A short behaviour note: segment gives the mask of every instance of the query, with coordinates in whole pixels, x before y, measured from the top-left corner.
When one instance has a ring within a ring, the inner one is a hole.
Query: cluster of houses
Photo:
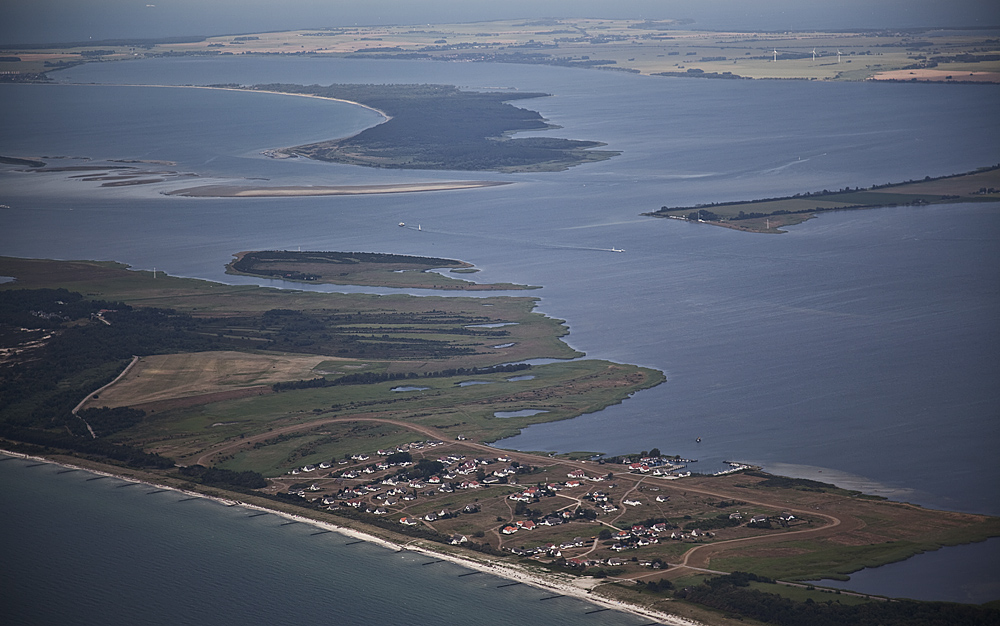
[[[611,547],[612,550],[619,552],[626,550],[647,546],[659,542],[659,536],[670,529],[666,523],[661,522],[648,527],[640,524],[634,525],[628,530],[622,530],[612,536],[615,542]]]
[[[730,466],[729,469],[719,471],[713,474],[715,476],[721,476],[739,472],[745,470],[756,469],[755,466],[732,461],[725,461]]]
[[[420,524],[421,520],[429,522],[433,522],[442,519],[447,519],[455,516],[457,513],[446,508],[438,512],[430,511],[422,517],[412,516],[404,516],[400,518],[399,522],[404,525],[409,526],[415,526]],[[481,510],[480,505],[472,503],[465,506],[460,513],[475,513]]]
[[[648,474],[670,480],[674,480],[692,476],[690,471],[683,472],[678,471],[686,467],[685,463],[695,462],[687,459],[674,459],[668,460],[661,457],[643,457],[635,461],[629,458],[623,459],[622,464],[626,465],[629,472],[639,474]],[[729,465],[729,469],[719,471],[711,475],[720,476],[758,468],[752,465],[731,461],[725,461]]]
[[[436,492],[444,494],[452,493],[456,490],[478,489],[494,484],[510,482],[508,478],[523,469],[519,464],[504,456],[493,459],[468,459],[462,455],[450,455],[436,459],[444,469],[439,475],[413,479],[388,476],[379,481],[376,477],[367,484],[345,487],[336,493],[322,498],[321,503],[328,506],[348,506],[379,515],[389,512],[384,508],[399,505],[401,501],[411,501],[418,498],[418,493],[431,496]],[[414,465],[413,461],[385,459],[362,467],[353,467],[331,477],[341,479],[357,479],[396,468],[404,469]],[[378,450],[380,456],[389,457],[398,452],[424,449],[442,444],[438,440],[406,444],[393,449]],[[329,468],[331,464],[326,463],[294,470],[292,474]],[[353,461],[363,462],[369,460],[368,455],[358,454],[351,457]],[[307,497],[306,490],[289,490],[290,494]],[[491,466],[501,463],[496,469],[488,469],[484,466]],[[314,486],[311,491],[321,490]],[[373,504],[370,499],[380,501]],[[480,471],[482,480],[478,479]]]
[[[530,486],[518,493],[509,494],[508,499],[520,502],[528,502],[540,497],[552,495],[565,488],[580,487],[579,481],[567,481],[563,483],[549,483],[539,486]]]
[[[612,557],[602,560],[594,559],[572,558],[566,560],[566,564],[577,567],[582,568],[607,565],[613,567],[623,566],[630,563],[630,561],[617,557]],[[659,558],[654,560],[644,560],[638,561],[639,565],[655,569],[659,569],[666,566]]]
[[[662,522],[647,526],[641,524],[633,525],[630,529],[620,531],[612,535],[614,542],[609,549],[619,552],[651,545],[659,542],[671,528],[667,523]],[[573,540],[558,544],[550,543],[531,548],[517,547],[509,548],[512,553],[519,556],[546,556],[561,559],[563,550],[586,547],[593,542],[593,538],[588,540],[578,537]],[[697,531],[686,533],[671,532],[669,538],[677,540],[699,538],[713,535]],[[609,563],[605,560],[588,560],[576,558],[571,558],[566,561],[574,566],[587,567]],[[517,531],[511,526],[507,526],[501,531],[508,535]],[[524,528],[531,522],[517,522],[518,527]]]
[[[513,534],[519,530],[533,530],[542,526],[548,527],[555,526],[571,521],[577,517],[575,512],[567,509],[545,517],[536,522],[532,520],[526,520],[518,521],[513,524],[507,525],[502,528],[500,532],[505,535],[509,535]]]
[[[444,442],[437,440],[428,440],[430,441],[414,442],[407,444],[403,444],[394,448],[386,449],[378,449],[377,454],[381,456],[389,456],[395,453],[414,451],[418,451],[439,446],[444,445]]]
[[[505,456],[487,459],[471,458],[455,453],[437,458],[441,468],[436,475],[409,478],[405,472],[394,472],[394,468],[404,469],[416,465],[409,455],[402,452],[421,451],[424,458],[433,459],[426,451],[443,443],[439,441],[423,441],[377,451],[374,462],[366,454],[355,454],[349,458],[356,463],[343,471],[330,473],[328,477],[340,479],[362,479],[349,482],[337,480],[341,489],[336,494],[317,496],[312,501],[332,508],[346,506],[378,516],[388,515],[421,497],[453,493],[457,490],[481,489],[498,483],[517,484],[516,475],[531,470]],[[669,502],[670,496],[651,486],[628,492],[617,505],[611,495],[618,485],[592,484],[607,482],[613,475],[574,469],[566,474],[566,481],[524,485],[506,498],[519,503],[538,502],[540,498],[557,496],[559,491],[593,485],[580,499],[592,502],[596,511],[588,507],[570,507],[542,516],[528,512],[531,518],[502,524],[496,531],[505,536],[563,524],[581,517],[594,520],[595,513],[613,514],[626,507],[639,507],[654,496],[657,503]],[[606,547],[618,553],[668,541],[700,541],[715,534],[698,529],[682,530],[666,522],[648,526],[637,524],[613,534]],[[691,474],[676,472],[683,467],[660,457],[644,457],[636,461],[625,460],[629,472],[675,479]],[[594,546],[597,538],[578,538],[558,544],[550,543],[531,548],[509,548],[514,555],[563,558],[563,551]],[[442,509],[399,517],[402,526],[417,526],[480,510],[480,505],[473,503],[460,510]],[[581,557],[567,559],[566,564],[577,567],[614,566],[639,561],[612,557],[601,560]],[[769,529],[773,520],[786,527],[795,517],[787,513],[775,518],[758,515],[749,520],[749,526]],[[290,474],[307,473],[331,468],[335,461],[294,469]],[[325,491],[314,484],[307,488],[289,492],[305,498],[309,492]],[[730,469],[720,473],[729,473],[753,468],[744,464],[730,463]],[[470,541],[465,535],[455,534],[450,540],[452,544],[461,545]],[[740,512],[729,515],[731,520],[746,523]],[[658,560],[639,563],[652,567],[663,566]],[[427,465],[421,460],[421,470]]]
[[[577,537],[571,540],[558,544],[550,543],[532,548],[514,547],[509,549],[513,554],[526,557],[535,556],[547,556],[557,558],[562,557],[562,550],[585,547],[594,540]]]
[[[600,482],[604,480],[604,477],[600,476],[588,476],[583,469],[577,469],[568,473],[567,476],[570,480],[567,484],[568,486],[578,486],[583,483],[579,481],[587,481]],[[569,485],[569,482],[575,482],[575,484]]]
[[[690,476],[692,472],[678,472],[677,470],[683,469],[686,465],[673,463],[661,457],[643,457],[636,461],[629,459],[625,459],[623,463],[627,468],[630,473],[644,474],[648,474],[666,479],[676,479]]]
[[[364,462],[369,461],[371,457],[367,454],[359,453],[351,456],[350,461],[346,460],[323,462],[316,464],[310,464],[290,470],[288,474],[297,475],[314,471],[330,469],[335,464],[346,465],[352,462]],[[381,449],[376,452],[380,456],[389,456],[398,452],[418,451],[443,445],[442,441],[431,440],[405,444],[389,449]],[[390,468],[395,465],[406,465],[398,464],[376,463],[373,469],[369,473]]]
[[[584,495],[581,499],[591,501],[605,513],[612,513],[618,511],[619,509],[611,500],[609,495],[602,491],[593,491]]]

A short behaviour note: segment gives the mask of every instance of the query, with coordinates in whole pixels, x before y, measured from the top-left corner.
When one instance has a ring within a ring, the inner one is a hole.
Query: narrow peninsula
[[[823,212],[905,206],[920,206],[977,202],[995,202],[1000,200],[1000,164],[960,174],[895,183],[862,188],[807,192],[786,197],[705,204],[683,207],[662,207],[656,211],[642,214],[648,216],[670,218],[708,224],[757,233],[782,233],[781,227],[801,223]]]

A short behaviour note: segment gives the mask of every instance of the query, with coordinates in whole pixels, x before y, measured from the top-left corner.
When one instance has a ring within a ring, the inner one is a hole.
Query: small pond
[[[501,418],[527,417],[550,412],[546,410],[541,410],[523,409],[525,410],[511,411],[499,411],[494,413],[494,417]]]

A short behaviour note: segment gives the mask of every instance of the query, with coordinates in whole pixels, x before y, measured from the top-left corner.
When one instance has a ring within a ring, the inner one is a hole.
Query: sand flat
[[[290,197],[313,196],[355,195],[439,191],[469,189],[504,185],[512,183],[499,181],[444,181],[436,182],[388,184],[328,186],[286,186],[262,187],[215,185],[206,185],[176,190],[167,193],[167,195],[176,195],[188,197]]]

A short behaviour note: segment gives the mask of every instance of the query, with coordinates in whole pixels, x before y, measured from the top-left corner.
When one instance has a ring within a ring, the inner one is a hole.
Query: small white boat
[[[405,227],[405,222],[400,221],[398,225],[400,227]]]

